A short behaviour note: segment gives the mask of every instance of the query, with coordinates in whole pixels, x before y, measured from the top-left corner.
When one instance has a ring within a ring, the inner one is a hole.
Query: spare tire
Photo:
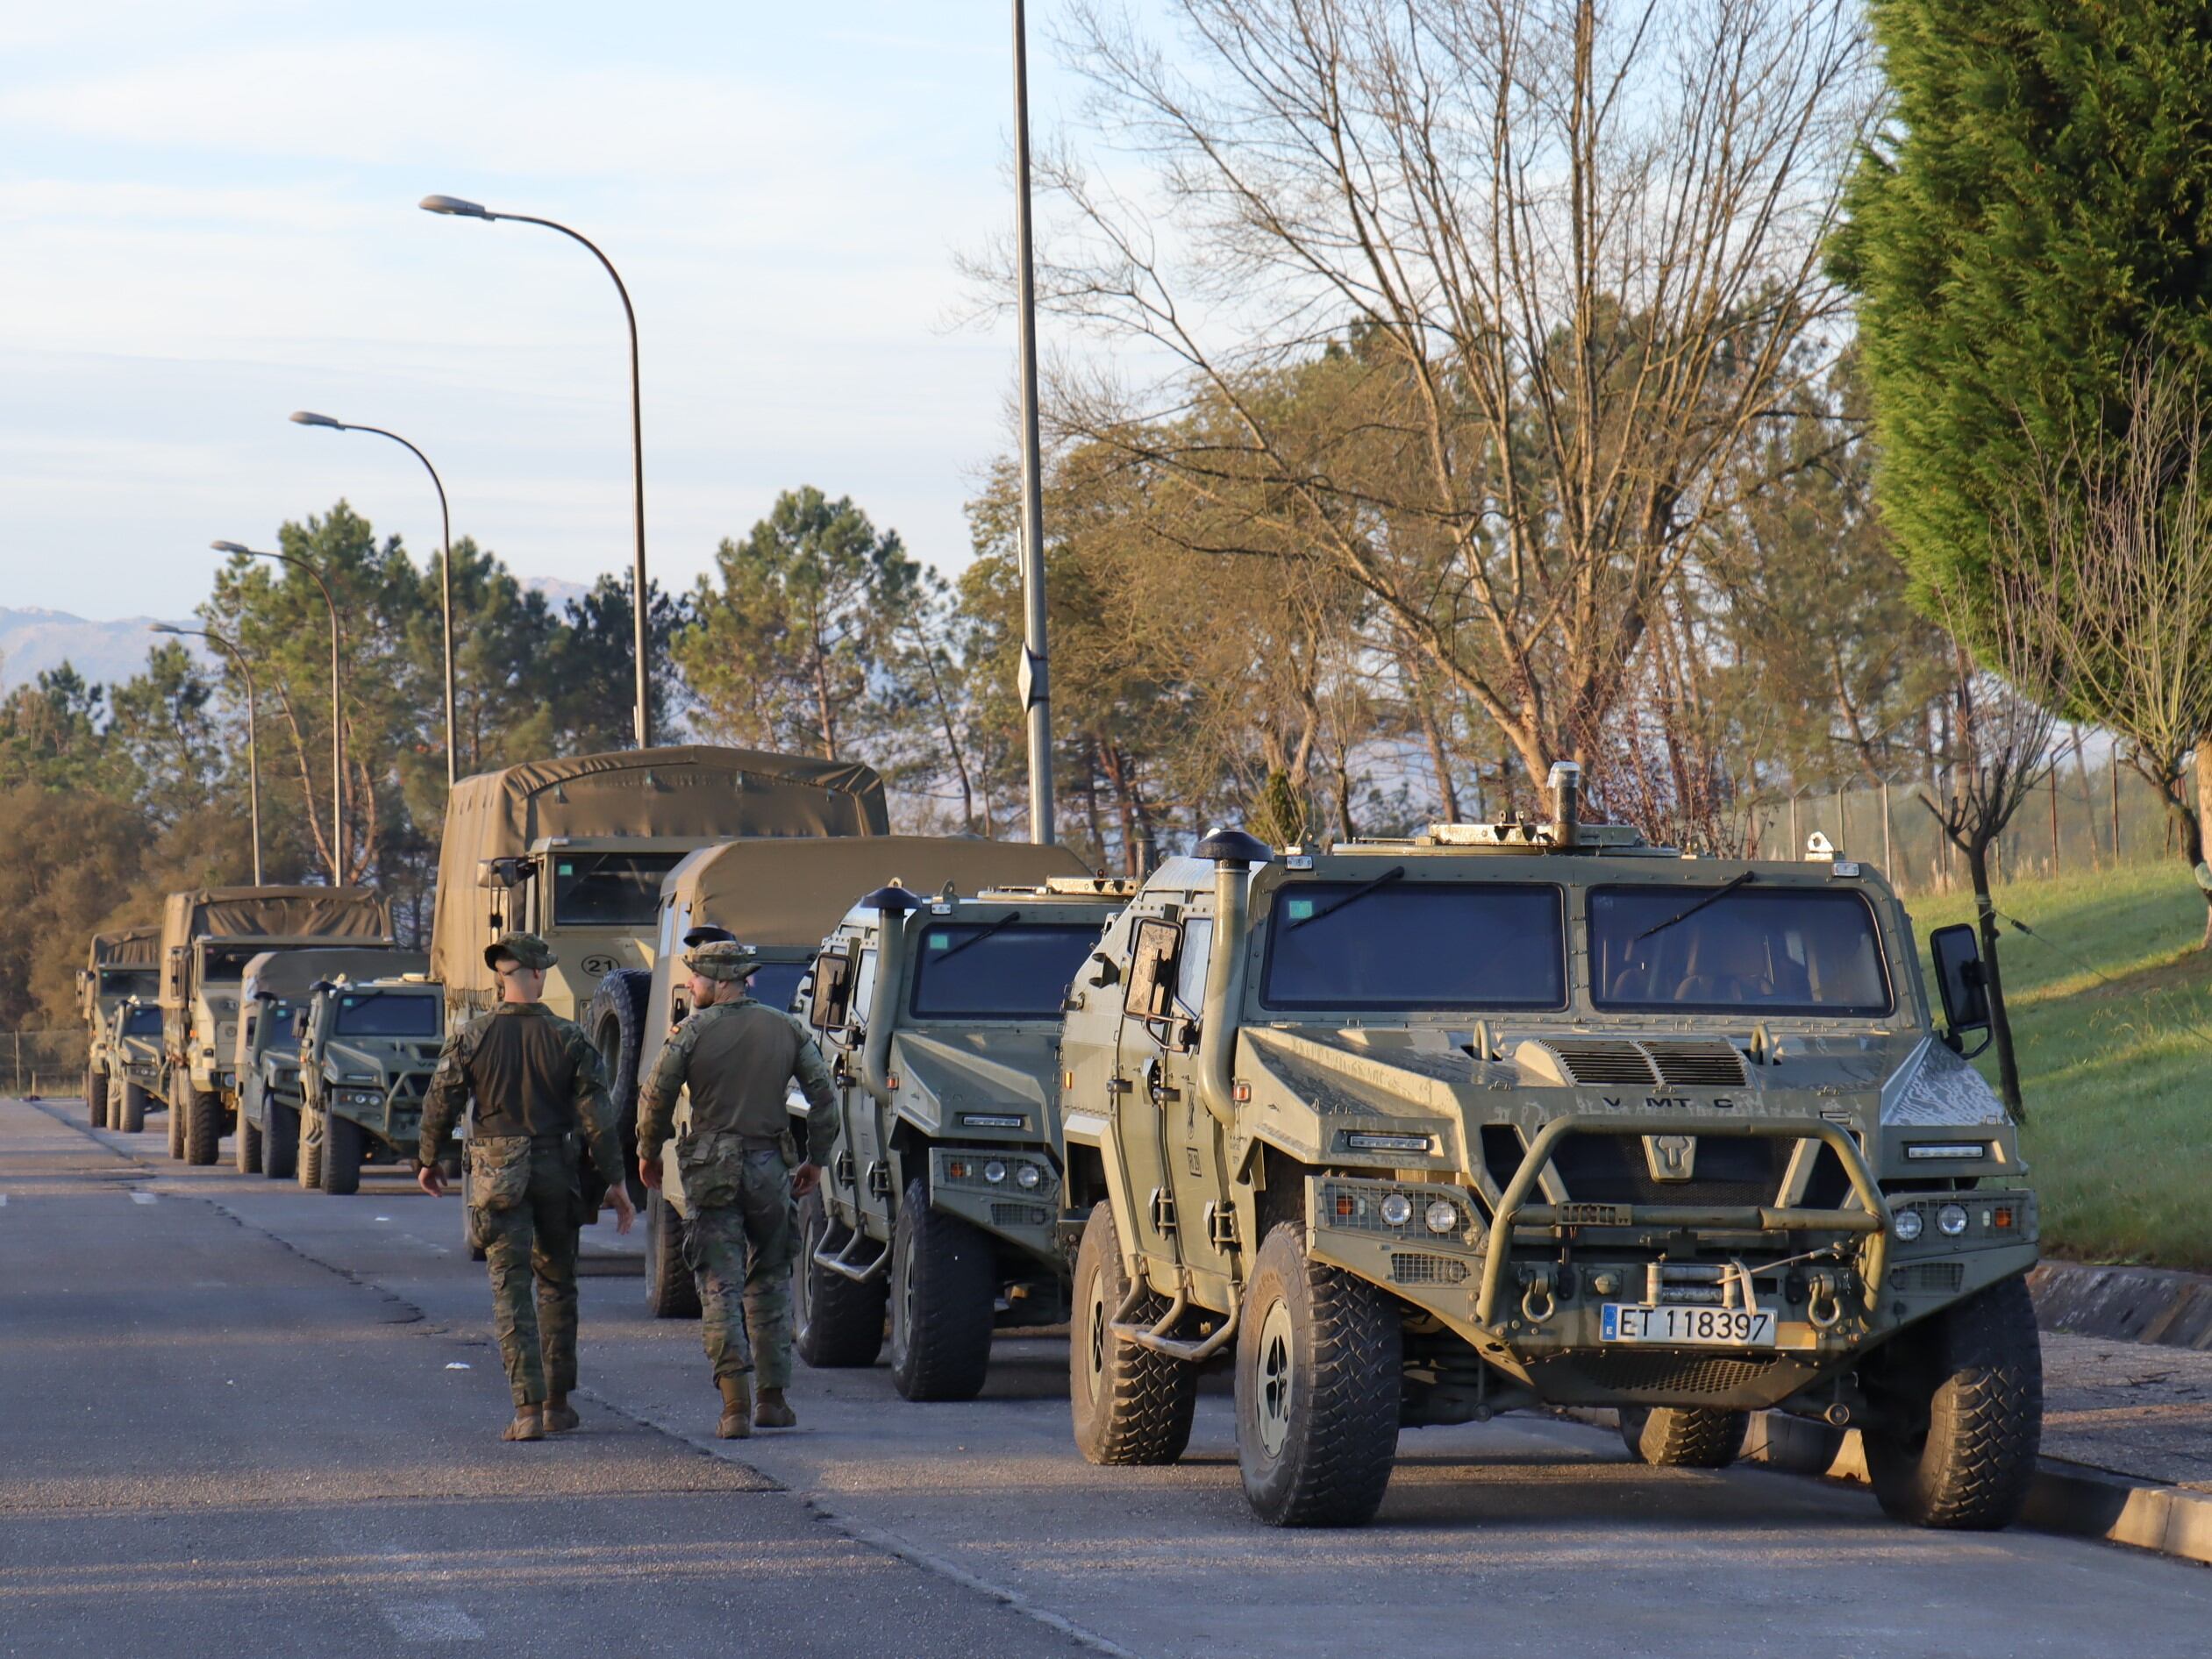
[[[652,975],[646,970],[619,969],[608,973],[600,983],[587,1012],[583,1028],[599,1054],[619,1126],[625,1168],[618,1173],[626,1180],[633,1204],[646,1203],[646,1191],[636,1173],[639,1074]],[[601,1190],[587,1179],[584,1194],[587,1204],[595,1214]],[[618,1171],[597,1171],[603,1183],[610,1185]]]

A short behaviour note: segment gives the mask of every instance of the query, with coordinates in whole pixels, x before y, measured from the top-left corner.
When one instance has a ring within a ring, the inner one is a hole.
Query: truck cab
[[[625,970],[650,973],[655,959],[660,889],[667,876],[689,854],[708,843],[699,837],[563,837],[539,838],[524,854],[487,859],[479,882],[487,894],[484,945],[510,930],[543,936],[556,957],[543,993],[546,1004],[561,1017],[580,1021],[606,975]]]

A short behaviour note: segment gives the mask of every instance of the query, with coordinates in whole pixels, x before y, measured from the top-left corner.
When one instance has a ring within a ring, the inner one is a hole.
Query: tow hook
[[[1824,1330],[1833,1328],[1843,1315],[1839,1286],[1834,1276],[1825,1271],[1816,1271],[1809,1276],[1808,1318],[1816,1328]]]
[[[1523,1315],[1531,1326],[1539,1326],[1548,1321],[1557,1312],[1552,1271],[1548,1266],[1537,1266],[1529,1271],[1521,1307]]]

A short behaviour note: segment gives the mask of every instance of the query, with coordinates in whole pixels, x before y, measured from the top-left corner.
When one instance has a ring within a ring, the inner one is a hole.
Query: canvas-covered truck
[[[2023,1276],[2037,1258],[2037,1214],[2012,1122],[1960,1049],[1988,1018],[1971,929],[1932,935],[1941,1015],[1930,1002],[1905,908],[1871,866],[1829,856],[1793,862],[1692,858],[1644,844],[1626,828],[1580,823],[1573,771],[1559,769],[1550,822],[1438,826],[1413,837],[1280,850],[1220,831],[1152,875],[1076,980],[1062,1043],[1067,1175],[1076,1203],[1091,1207],[1076,1262],[1070,1384],[1077,1444],[1096,1463],[1173,1462],[1187,1441],[1199,1369],[1217,1357],[1233,1366],[1239,1467],[1254,1513],[1273,1524],[1362,1524],[1382,1501],[1401,1430],[1534,1406],[1614,1406],[1631,1454],[1653,1463],[1725,1464],[1758,1409],[1861,1430],[1874,1490],[1887,1513],[1930,1527],[2001,1527],[2023,1502],[2041,1432],[2040,1348]]]
[[[838,1082],[839,1136],[822,1186],[802,1202],[796,1324],[800,1354],[816,1366],[872,1364],[887,1337],[894,1385],[910,1400],[971,1399],[984,1385],[996,1328],[1060,1323],[1065,1317],[1068,1261],[1062,1234],[1059,1037],[1065,1001],[1077,970],[1097,951],[1103,929],[1136,890],[1130,879],[1050,876],[1040,881],[931,894],[888,887],[869,894],[842,922],[817,959],[806,1008]]]
[[[160,1103],[157,1090],[162,1067],[162,1011],[157,1000],[126,997],[111,1011],[103,1040],[109,1064],[109,1114],[105,1127],[123,1134],[141,1131],[147,1109]]]
[[[238,1126],[233,1147],[240,1173],[261,1172],[272,1178],[291,1178],[299,1167],[302,1122],[301,1037],[313,989],[318,981],[424,972],[427,956],[379,945],[316,947],[264,952],[248,960],[242,978],[237,1046]]]
[[[652,973],[610,978],[595,1000],[585,1025],[600,1050],[632,1144],[637,1090],[674,1026],[691,1012],[687,974],[680,958],[685,948],[708,937],[731,936],[760,950],[762,964],[752,979],[751,995],[772,1006],[789,1009],[824,939],[862,894],[896,879],[918,891],[1081,872],[1081,863],[1065,851],[969,837],[888,837],[843,840],[740,839],[699,850],[669,873],[660,897]],[[691,1275],[682,1258],[683,1195],[672,1140],[664,1157],[664,1185],[645,1193],[646,1294],[649,1306],[662,1317],[695,1317],[699,1311]],[[678,1125],[686,1121],[687,1100],[676,1107]]]
[[[89,944],[87,965],[78,972],[79,1005],[87,1029],[88,1058],[84,1091],[89,1124],[95,1128],[120,1127],[118,1079],[120,1075],[111,1041],[116,1011],[125,1000],[134,996],[153,1000],[159,994],[159,925],[150,924],[94,934]]]
[[[392,943],[389,917],[383,901],[371,889],[263,886],[192,889],[169,894],[165,901],[161,962],[165,1052],[161,1092],[170,1111],[170,1153],[193,1164],[213,1164],[237,1111],[237,1045],[241,980],[247,962],[264,952],[296,947]]]
[[[358,1192],[363,1164],[410,1167],[417,1155],[424,1096],[443,1047],[442,991],[418,969],[409,972],[395,962],[389,973],[321,980],[313,988],[299,1050],[303,1093],[298,1168],[300,1186],[342,1196]]]

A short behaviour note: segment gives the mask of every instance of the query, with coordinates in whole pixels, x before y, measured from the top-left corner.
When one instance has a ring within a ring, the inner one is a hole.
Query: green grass
[[[2026,923],[2038,937],[2003,930],[2000,955],[2016,1042],[2027,1114],[2021,1138],[2040,1205],[2047,1252],[2081,1260],[2141,1262],[2212,1271],[2212,956],[2195,950],[2204,928],[2205,906],[2187,872],[2175,861],[2000,886],[1994,896],[1999,910]],[[1970,893],[1909,901],[1923,943],[1929,929],[1972,918]],[[1994,1052],[1977,1062],[1994,1083]]]

